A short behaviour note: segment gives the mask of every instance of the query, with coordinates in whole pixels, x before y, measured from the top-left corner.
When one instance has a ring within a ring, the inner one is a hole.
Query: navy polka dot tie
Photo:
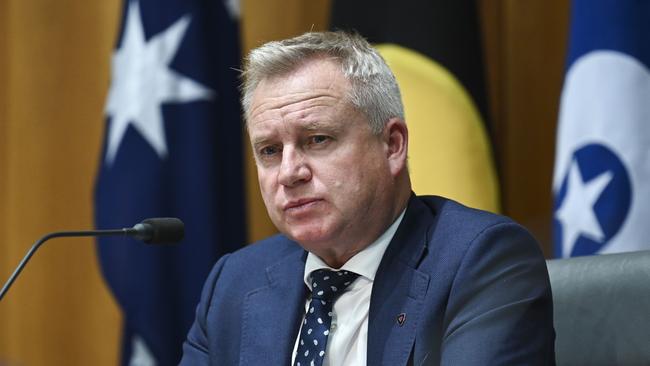
[[[311,301],[301,328],[299,341],[294,366],[321,366],[324,358],[328,337],[331,325],[333,303],[358,276],[358,274],[347,271],[333,271],[325,269],[321,269],[312,272],[310,276],[312,284],[312,296]]]

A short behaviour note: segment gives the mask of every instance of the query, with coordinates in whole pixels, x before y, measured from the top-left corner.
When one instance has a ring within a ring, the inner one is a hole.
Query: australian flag
[[[148,217],[177,217],[185,222],[185,239],[176,246],[153,246],[121,238],[99,240],[98,249],[103,274],[123,312],[124,324],[122,359],[124,365],[176,365],[180,360],[183,341],[192,322],[204,280],[218,257],[239,247],[245,242],[242,182],[242,129],[237,87],[237,70],[240,58],[237,1],[215,0],[126,0],[117,44],[112,59],[112,78],[105,109],[106,123],[104,146],[96,185],[95,214],[97,228],[128,228]]]
[[[568,64],[561,101],[558,130],[554,180],[554,235],[556,256],[563,257],[650,249],[650,145],[650,2],[635,0],[573,0]]]

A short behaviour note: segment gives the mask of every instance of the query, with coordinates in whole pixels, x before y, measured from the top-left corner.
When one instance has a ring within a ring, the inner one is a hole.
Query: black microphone
[[[184,233],[184,224],[179,218],[150,218],[143,221],[130,229],[124,229],[128,230],[130,235],[149,244],[173,244],[178,242],[183,239]]]
[[[127,228],[106,230],[72,231],[55,232],[47,234],[37,241],[34,244],[19,264],[11,276],[0,291],[0,302],[4,296],[24,267],[39,247],[49,239],[60,237],[82,237],[105,236],[115,236],[120,235],[133,237],[146,243],[151,244],[174,244],[183,239],[184,233],[184,224],[179,218],[151,218],[145,220],[131,228]]]

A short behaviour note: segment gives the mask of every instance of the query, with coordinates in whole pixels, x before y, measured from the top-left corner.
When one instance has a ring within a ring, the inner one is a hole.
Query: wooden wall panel
[[[500,67],[500,117],[498,137],[503,195],[505,212],[529,228],[542,244],[547,255],[551,255],[551,210],[552,206],[551,185],[554,158],[555,132],[563,75],[568,27],[569,3],[563,0],[535,1],[506,0],[502,2],[503,25]]]
[[[6,134],[7,124],[7,101],[8,79],[9,71],[7,66],[8,52],[8,25],[7,27],[9,9],[7,1],[0,0],[0,283],[4,284],[5,279],[4,275],[10,273],[11,263],[6,254],[7,245],[6,236],[7,228],[5,223],[6,217],[5,203],[7,194],[5,182],[8,177],[4,168],[7,164]],[[3,364],[3,355],[8,354],[8,344],[2,340],[6,339],[10,336],[8,328],[0,325],[0,364]],[[0,303],[0,323],[6,316]]]
[[[7,0],[2,17],[5,37],[2,70],[7,73],[1,103],[7,107],[1,123],[0,176],[3,182],[0,192],[2,231],[0,250],[2,261],[0,278],[4,282],[31,244],[40,236],[49,231],[92,227],[92,192],[103,129],[103,106],[109,79],[109,61],[116,30],[119,0],[92,2],[80,0],[45,0],[35,1]],[[115,365],[117,361],[117,344],[120,319],[115,303],[106,288],[98,270],[93,241],[81,239],[58,239],[45,245],[35,256],[0,306],[0,324],[3,333],[0,342],[0,365]]]
[[[242,4],[242,31],[244,48],[246,52],[254,47],[266,42],[298,35],[311,30],[323,30],[328,27],[330,0],[314,0],[310,1],[296,0],[244,0]]]
[[[504,123],[503,98],[503,87],[504,71],[502,65],[503,64],[504,48],[503,36],[504,30],[504,15],[502,4],[502,0],[484,0],[479,2],[479,16],[481,24],[482,37],[486,76],[486,86],[487,86],[489,118],[491,127],[491,136],[493,143],[493,153],[495,157],[498,172],[500,173],[500,163],[499,158],[501,154],[500,137],[499,132],[503,130]]]

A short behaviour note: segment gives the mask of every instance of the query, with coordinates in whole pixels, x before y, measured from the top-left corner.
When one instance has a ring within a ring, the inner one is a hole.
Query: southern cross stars
[[[122,140],[129,124],[133,126],[151,146],[161,159],[167,157],[167,147],[161,105],[167,102],[186,102],[211,99],[214,95],[213,91],[195,81],[184,76],[169,67],[179,47],[191,20],[189,15],[183,16],[164,31],[146,41],[138,3],[130,1],[121,47],[113,54],[112,65],[112,83],[106,106],[106,113],[111,119],[108,135],[106,161],[109,166],[113,163]]]

